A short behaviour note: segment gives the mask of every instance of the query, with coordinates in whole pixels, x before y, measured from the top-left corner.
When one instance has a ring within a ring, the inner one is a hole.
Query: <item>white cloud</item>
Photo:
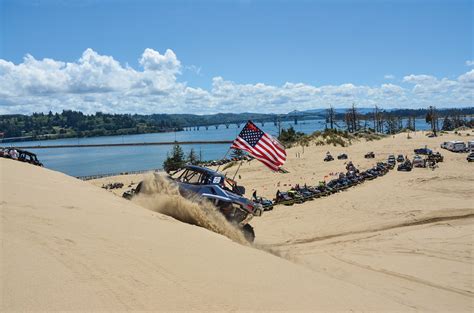
[[[380,90],[383,94],[390,95],[394,95],[394,96],[398,95],[402,95],[405,91],[403,88],[397,85],[392,84],[388,83],[390,84],[382,84],[380,88]]]
[[[176,74],[180,72],[181,65],[175,54],[171,49],[167,49],[164,55],[162,55],[158,52],[152,49],[146,48],[139,61],[140,64],[144,67],[145,71],[152,71],[161,72],[167,74]]]
[[[212,79],[212,87],[208,90],[187,85],[178,79],[182,69],[194,71],[199,75],[200,68],[193,65],[183,66],[173,51],[168,49],[163,55],[152,49],[146,49],[139,59],[140,69],[135,69],[121,64],[111,56],[102,55],[88,48],[76,62],[65,62],[48,59],[38,60],[28,54],[20,65],[0,59],[0,114],[57,111],[68,109],[80,110],[87,113],[93,113],[98,111],[120,113],[194,113],[198,114],[222,112],[284,112],[316,108],[322,108],[332,105],[336,107],[347,107],[354,102],[359,106],[372,106],[376,104],[382,107],[422,107],[435,103],[438,107],[473,106],[474,70],[460,75],[455,79],[439,78],[429,75],[417,75],[413,74],[403,77],[403,86],[390,83],[377,86],[365,86],[352,83],[318,86],[301,83],[287,82],[280,86],[269,85],[264,83],[250,84],[239,84],[219,76]],[[393,79],[393,75],[385,75],[385,79]]]
[[[385,76],[384,74],[384,79],[391,80],[395,78],[395,76],[391,74],[386,74]]]
[[[470,84],[470,85],[474,84],[474,69],[464,74],[459,76],[458,79],[461,83]]]
[[[474,66],[474,60],[468,60],[465,62],[466,66]]]

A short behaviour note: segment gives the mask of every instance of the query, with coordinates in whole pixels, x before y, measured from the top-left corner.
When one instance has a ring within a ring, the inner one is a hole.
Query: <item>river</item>
[[[72,176],[84,176],[126,172],[161,168],[164,160],[172,147],[168,145],[161,146],[131,146],[109,147],[73,148],[31,149],[38,157],[45,167],[65,173]],[[17,146],[15,147],[38,145],[90,144],[156,142],[234,140],[243,126],[238,127],[233,123],[228,129],[222,124],[217,129],[213,126],[207,130],[203,127],[198,130],[192,130],[176,132],[118,136],[110,136],[86,138],[74,138],[51,140],[16,142],[2,144],[2,146]],[[221,159],[229,148],[230,144],[197,144],[193,145],[182,145],[185,155],[193,148],[202,160]],[[304,120],[295,125],[293,122],[282,122],[282,128],[293,126],[296,130],[307,134],[325,128],[325,120]],[[261,129],[277,137],[278,129],[273,123],[265,123],[265,125],[257,124]],[[416,127],[420,130],[429,128],[425,121],[420,119],[416,121]]]

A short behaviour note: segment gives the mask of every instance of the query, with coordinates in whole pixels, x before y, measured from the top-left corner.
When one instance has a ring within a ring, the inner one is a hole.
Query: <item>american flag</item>
[[[278,171],[281,166],[283,165],[286,160],[286,153],[284,148],[278,141],[268,134],[259,129],[255,124],[250,121],[248,122],[234,141],[231,147],[233,149],[238,149],[246,151],[274,171]]]

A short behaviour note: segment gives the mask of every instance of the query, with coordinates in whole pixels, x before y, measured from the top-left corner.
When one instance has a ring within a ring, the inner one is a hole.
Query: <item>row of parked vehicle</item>
[[[124,184],[119,182],[114,182],[116,183],[103,184],[102,187],[103,188],[107,190],[118,189],[119,189],[123,188]]]
[[[390,170],[394,169],[398,162],[397,171],[410,171],[415,167],[425,167],[429,164],[435,164],[444,160],[443,156],[438,152],[415,150],[414,151],[428,156],[424,158],[417,154],[412,161],[400,153],[396,158],[393,154],[388,157],[387,162],[379,162],[373,167],[365,171],[360,172],[350,161],[346,167],[347,172],[339,174],[339,177],[328,182],[321,181],[317,186],[301,186],[298,184],[285,192],[277,191],[276,195],[273,201],[254,195],[254,200],[262,205],[265,210],[271,210],[273,206],[278,204],[287,205],[292,205],[296,203],[300,203],[317,198],[326,196],[346,189],[361,183],[367,180],[371,180],[384,175]],[[373,152],[367,154],[370,158],[375,156]]]
[[[367,180],[372,180],[378,177],[385,175],[391,168],[388,163],[382,162],[378,162],[376,165],[369,169],[364,171],[360,171],[354,166],[352,162],[349,162],[346,167],[346,173],[340,173],[338,177],[327,182],[321,181],[317,186],[310,186],[306,185],[302,186],[298,184],[285,192],[277,191],[275,198],[271,201],[267,199],[262,199],[266,203],[261,203],[264,208],[271,209],[275,205],[281,204],[287,206],[312,200],[318,198],[327,196],[347,189],[362,183]]]
[[[323,159],[325,162],[329,162],[334,160],[334,157],[329,153],[331,152],[327,152],[327,153],[324,159]],[[342,153],[337,156],[338,161],[339,160],[344,160],[348,159],[348,155],[346,153]],[[374,152],[369,152],[363,156],[368,159],[375,158],[375,156]]]
[[[399,155],[396,160],[400,163],[397,169],[399,171],[411,171],[415,167],[419,168],[434,167],[438,163],[444,161],[444,157],[438,152],[434,152],[426,147],[425,148],[415,149],[414,152],[416,153],[412,161],[407,157],[403,157],[403,155]],[[389,164],[391,159],[395,159],[393,155],[389,157]],[[426,155],[426,157],[422,157],[421,155]]]

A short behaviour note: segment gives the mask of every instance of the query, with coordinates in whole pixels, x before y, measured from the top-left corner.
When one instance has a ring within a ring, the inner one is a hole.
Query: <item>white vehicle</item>
[[[468,141],[467,145],[467,149],[470,151],[474,151],[474,140],[470,140],[472,141]]]
[[[444,149],[447,149],[447,146],[448,142],[444,142],[440,144],[440,147]]]
[[[453,152],[463,152],[466,150],[466,146],[464,142],[460,141],[449,141],[446,146],[446,149]]]

